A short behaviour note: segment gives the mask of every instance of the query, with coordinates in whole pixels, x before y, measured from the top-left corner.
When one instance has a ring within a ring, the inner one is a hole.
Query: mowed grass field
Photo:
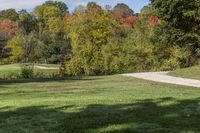
[[[10,64],[8,65],[0,65],[0,76],[7,75],[13,73],[19,73],[21,69],[21,65],[19,64]]]
[[[4,79],[2,78],[7,77],[10,75],[13,75],[20,74],[22,68],[22,64],[9,64],[7,65],[0,65],[0,79]],[[57,70],[55,69],[42,69],[35,67],[34,69],[34,73],[40,72],[45,73],[48,75],[48,74],[57,73],[58,73],[59,69],[59,65],[51,64],[35,64],[35,66],[38,66],[50,68],[58,68]]]
[[[187,78],[195,79],[200,80],[200,66],[196,66],[192,67],[183,69],[180,69],[170,72],[169,75],[180,77]]]
[[[0,133],[141,133],[145,132],[152,133],[196,133],[200,132],[200,89],[196,88],[172,85],[158,83],[136,79],[135,78],[123,77],[119,75],[113,76],[88,77],[78,78],[72,78],[56,80],[20,80],[0,81]]]

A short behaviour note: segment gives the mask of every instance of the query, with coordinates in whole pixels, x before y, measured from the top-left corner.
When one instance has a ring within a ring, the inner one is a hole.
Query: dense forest
[[[34,8],[31,13],[25,10],[17,11],[14,9],[9,9],[0,11],[0,64],[19,63],[42,63],[61,64],[60,73],[70,75],[98,75],[144,71],[171,70],[196,65],[200,63],[200,0],[151,0],[149,5],[143,7],[140,13],[135,13],[127,4],[120,3],[113,7],[109,5],[102,7],[94,2],[89,2],[86,6],[80,5],[75,8],[73,12],[69,12],[67,6],[64,2],[56,1],[46,1],[45,3]]]

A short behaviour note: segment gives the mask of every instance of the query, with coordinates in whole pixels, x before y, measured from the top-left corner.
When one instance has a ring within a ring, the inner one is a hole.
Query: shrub
[[[35,77],[34,76],[33,66],[26,65],[22,67],[21,72],[21,77],[27,79]]]

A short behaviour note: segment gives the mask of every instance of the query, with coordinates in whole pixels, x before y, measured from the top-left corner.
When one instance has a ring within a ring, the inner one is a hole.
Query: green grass
[[[200,80],[200,66],[196,66],[194,67],[187,68],[183,69],[180,69],[170,72],[169,75],[180,77],[187,78],[195,79]]]
[[[87,77],[79,79],[62,79],[54,81],[52,80],[20,80],[0,81],[0,133],[81,133],[127,133],[131,132],[138,133],[146,132],[153,133],[191,133],[200,132],[200,89],[196,88],[164,84],[141,80],[132,78],[117,76],[102,76],[100,77]]]
[[[9,77],[9,75],[13,75],[21,73],[22,65],[23,64],[11,64],[7,65],[0,65],[0,80],[1,78],[4,79],[4,77]],[[34,68],[34,72],[36,73],[39,72],[44,73],[49,75],[54,73],[57,72],[57,74],[59,70],[51,69],[44,69]],[[49,64],[39,64],[37,65],[48,67],[59,67],[59,65]]]
[[[8,64],[10,65],[0,65],[0,75],[6,75],[12,73],[16,73],[20,72],[21,68],[20,66],[22,65],[18,64],[10,64],[12,65]]]

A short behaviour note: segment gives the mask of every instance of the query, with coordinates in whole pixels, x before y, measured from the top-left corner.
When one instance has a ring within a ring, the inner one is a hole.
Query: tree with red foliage
[[[127,5],[123,3],[121,3],[117,4],[113,9],[111,13],[112,15],[112,16],[116,17],[118,19],[126,18],[134,15],[134,11]]]
[[[0,59],[2,59],[8,57],[8,53],[9,51],[6,47],[7,41],[16,35],[19,29],[18,26],[19,25],[15,22],[13,22],[7,19],[3,19],[5,20],[1,20],[0,23]]]
[[[121,21],[122,24],[129,27],[134,27],[134,26],[139,19],[139,17],[137,16],[130,16],[126,18],[122,18]]]
[[[18,24],[15,22],[13,22],[7,19],[3,19],[5,20],[1,20],[0,23],[0,29],[6,32],[12,36],[15,36],[17,33],[19,29]]]
[[[160,19],[156,16],[150,16],[148,19],[148,23],[151,25],[158,25],[160,23]]]

